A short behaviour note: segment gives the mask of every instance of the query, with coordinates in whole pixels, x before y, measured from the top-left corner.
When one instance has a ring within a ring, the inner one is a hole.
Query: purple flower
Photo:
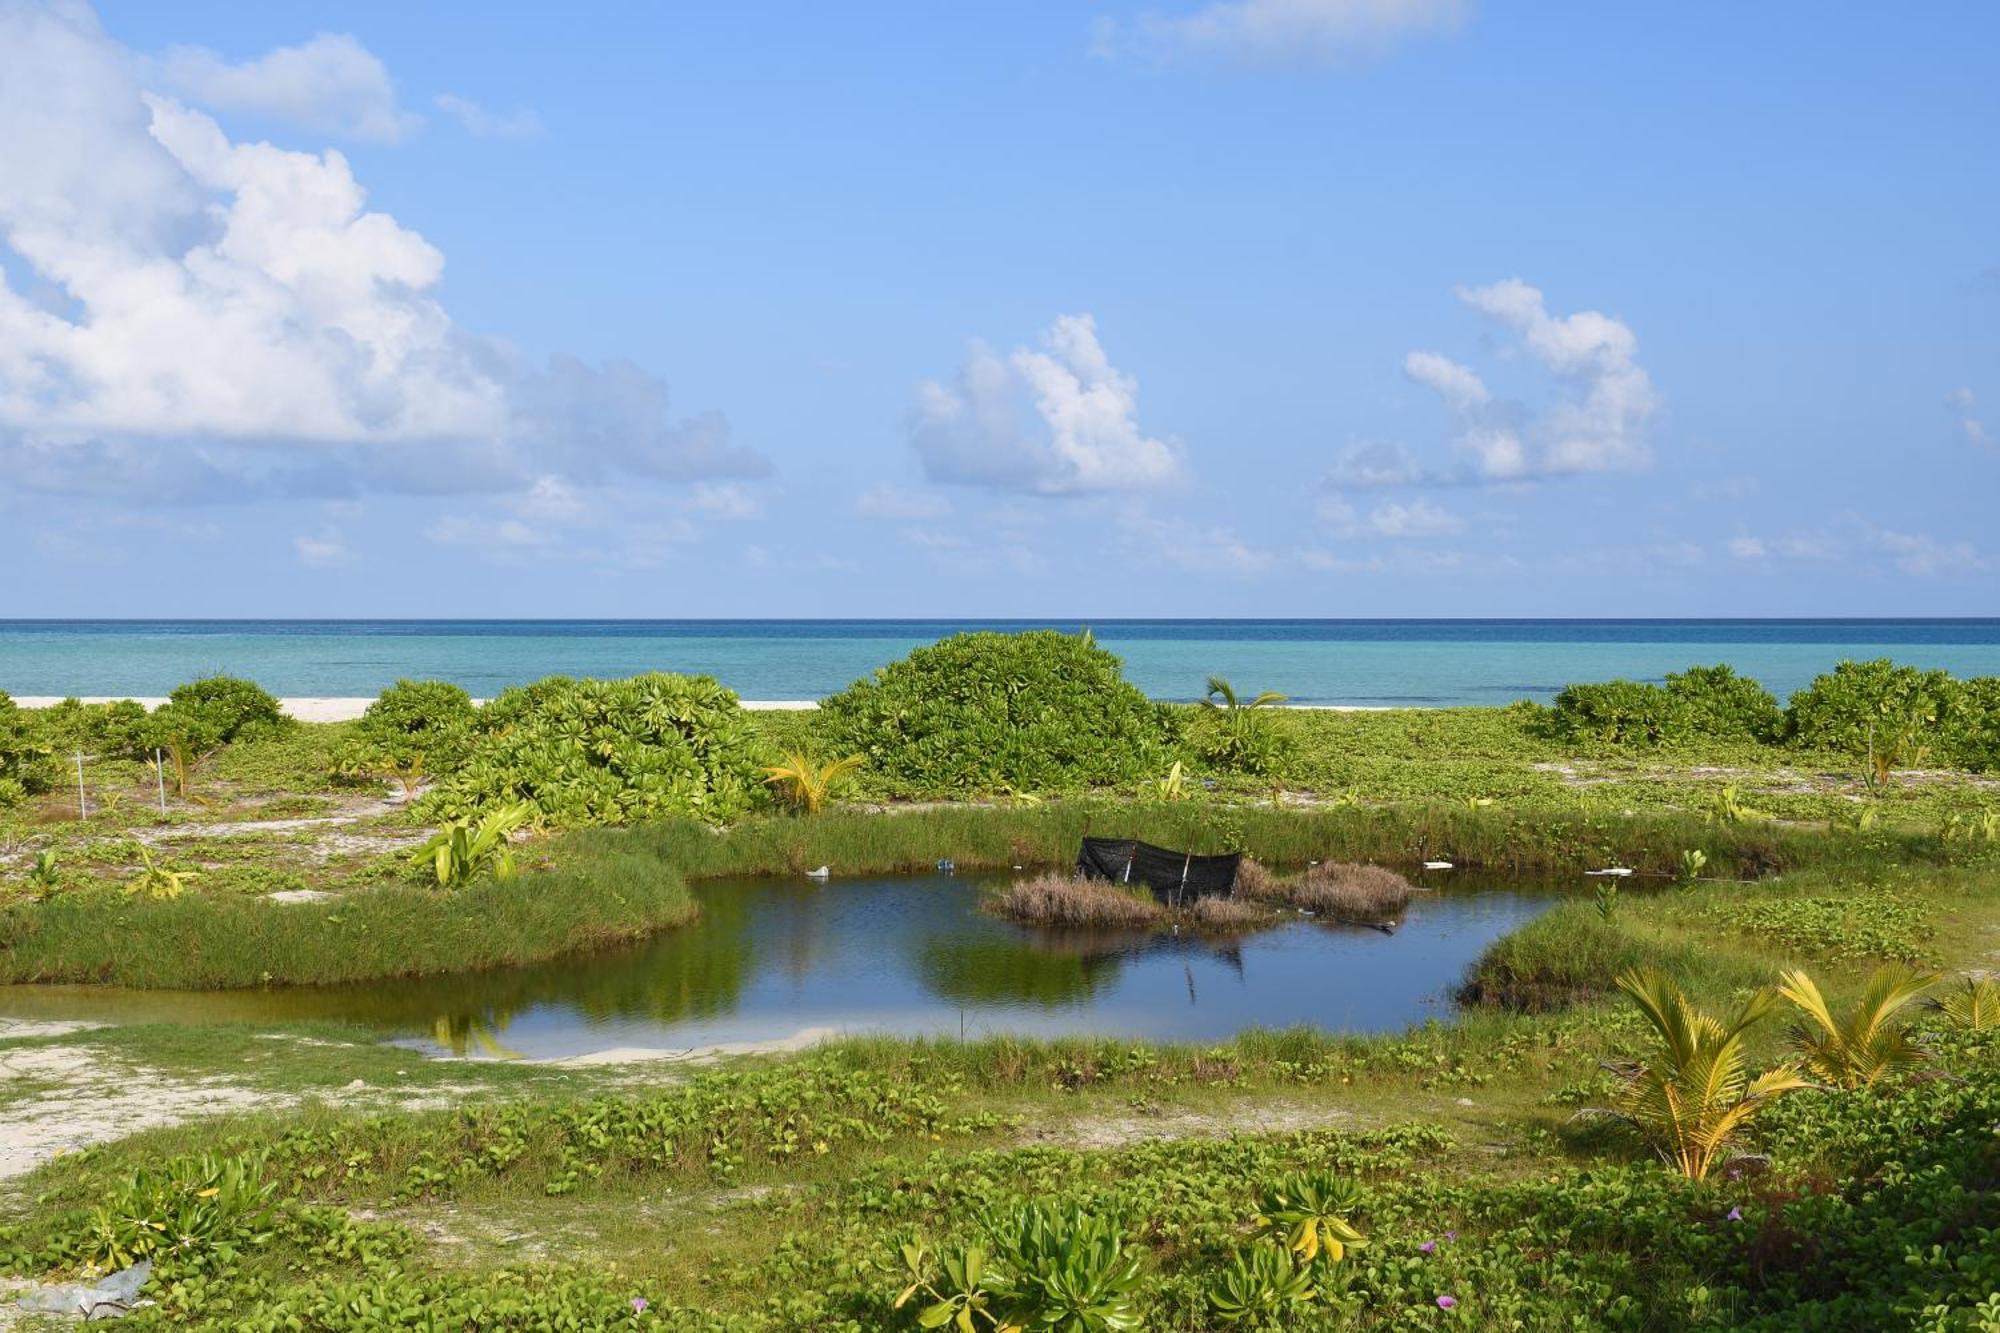
[[[1740,1207],[1733,1207],[1726,1216],[1726,1220],[1733,1222],[1740,1222],[1743,1220]]]
[[[1439,1308],[1443,1310],[1452,1310],[1458,1303],[1455,1297],[1448,1295],[1441,1295],[1436,1298],[1436,1303]]]
[[[643,1314],[649,1305],[648,1299],[642,1297],[634,1297],[630,1303],[635,1314]]]
[[[1445,1233],[1445,1239],[1451,1242],[1455,1242],[1457,1238],[1455,1230],[1449,1230]]]
[[[1426,1241],[1420,1245],[1420,1251],[1425,1254],[1430,1254],[1434,1252],[1436,1248],[1436,1241]]]

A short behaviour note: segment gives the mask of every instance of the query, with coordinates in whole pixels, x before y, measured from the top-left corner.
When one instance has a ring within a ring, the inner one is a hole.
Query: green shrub
[[[1945,755],[1956,765],[1977,772],[2000,771],[2000,677],[1986,676],[1963,681],[1955,706],[1946,720],[1944,746]]]
[[[478,713],[468,759],[441,780],[426,802],[430,815],[461,819],[501,806],[528,802],[538,823],[556,827],[621,824],[670,816],[689,816],[714,824],[736,819],[765,801],[762,743],[732,693],[709,677],[656,673],[618,681],[573,680],[559,676],[507,691]]]
[[[1033,630],[1015,634],[980,632],[956,635],[914,652],[823,702],[823,722],[837,749],[866,753],[872,775],[901,794],[991,791],[1063,791],[1132,782],[1164,767],[1165,727],[1160,710],[1122,677],[1122,661],[1086,637]]]
[[[45,736],[31,713],[20,708],[5,691],[0,691],[0,809],[13,804],[28,795],[49,790],[59,777],[60,767]]]
[[[1218,769],[1256,775],[1269,774],[1281,765],[1289,749],[1288,738],[1274,723],[1269,709],[1285,703],[1287,696],[1272,690],[1241,699],[1225,677],[1210,676],[1207,690],[1200,707],[1201,725],[1194,737],[1201,758]]]
[[[1667,674],[1665,693],[1678,710],[1680,723],[1693,735],[1717,739],[1774,741],[1782,735],[1785,717],[1774,696],[1754,679],[1737,675],[1729,665],[1721,664],[1710,666],[1693,666],[1682,672]]]
[[[402,678],[370,704],[356,726],[357,737],[392,760],[401,763],[417,756],[435,772],[458,764],[466,756],[477,711],[467,691],[454,683],[437,680],[414,681]]]
[[[1787,728],[1797,744],[1835,750],[1867,760],[1875,784],[1885,784],[1892,769],[1919,766],[1938,744],[1962,687],[1946,671],[1923,671],[1882,658],[1866,662],[1843,661],[1791,697]]]
[[[186,683],[172,689],[167,703],[153,713],[156,719],[169,711],[187,715],[202,730],[213,733],[218,744],[284,731],[292,724],[275,697],[251,681],[218,674]]]
[[[1557,695],[1547,723],[1551,736],[1569,744],[1598,743],[1626,746],[1655,747],[1682,740],[1690,733],[1682,703],[1665,689],[1652,684],[1620,679],[1607,682],[1569,684]]]

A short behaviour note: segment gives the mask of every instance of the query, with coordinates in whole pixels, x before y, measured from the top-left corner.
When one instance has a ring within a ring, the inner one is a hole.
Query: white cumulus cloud
[[[1453,34],[1464,22],[1471,7],[1468,0],[1216,0],[1182,15],[1149,11],[1125,25],[1107,19],[1096,28],[1095,51],[1104,56],[1131,54],[1156,60],[1197,59],[1268,68],[1338,66],[1381,57],[1407,39]]]
[[[1039,349],[1019,348],[1004,357],[975,342],[952,385],[931,381],[920,385],[910,437],[930,480],[1048,495],[1143,491],[1164,488],[1182,480],[1180,453],[1173,443],[1147,435],[1137,423],[1137,382],[1110,364],[1089,314],[1059,316],[1043,334]]]
[[[421,124],[421,118],[400,108],[393,81],[384,63],[350,34],[321,33],[298,45],[281,47],[253,59],[232,63],[212,50],[189,46],[173,47],[154,62],[159,87],[185,99],[222,110],[240,110],[284,120],[323,134],[379,142],[396,142]]]
[[[1469,466],[1461,469],[1390,466],[1351,455],[1336,469],[1336,479],[1344,485],[1518,481],[1535,478],[1637,468],[1650,461],[1645,429],[1659,409],[1659,398],[1637,356],[1637,338],[1626,323],[1590,309],[1565,316],[1550,314],[1541,291],[1516,278],[1457,290],[1461,302],[1512,331],[1553,382],[1553,399],[1539,410],[1495,395],[1477,372],[1433,351],[1413,351],[1404,358],[1405,376],[1435,391],[1457,421],[1454,445]]]
[[[1968,442],[1978,447],[1995,448],[1995,440],[1985,423],[1976,415],[1977,399],[1973,389],[1963,386],[1949,394],[1946,401],[1958,416],[1962,431]]]
[[[550,474],[590,483],[625,473],[673,480],[764,475],[768,461],[733,444],[720,416],[673,419],[662,381],[625,361],[594,368],[564,356],[532,368],[500,345],[458,329],[434,294],[445,260],[420,234],[368,205],[345,156],[233,142],[207,114],[145,88],[134,75],[145,66],[103,34],[87,7],[0,3],[0,242],[33,280],[61,293],[55,301],[11,289],[0,270],[0,479],[26,489],[203,501],[255,493],[336,497],[371,489],[514,492]]]

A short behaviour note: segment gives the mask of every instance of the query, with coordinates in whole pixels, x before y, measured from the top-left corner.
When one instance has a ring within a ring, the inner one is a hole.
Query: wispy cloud
[[[945,497],[927,492],[911,491],[888,485],[879,485],[856,497],[855,513],[862,517],[895,520],[920,520],[941,517],[951,512],[951,504]]]
[[[299,45],[278,48],[254,59],[232,62],[205,47],[175,46],[152,62],[160,88],[193,102],[221,110],[245,111],[278,119],[333,136],[388,143],[396,142],[421,125],[421,117],[400,108],[394,84],[384,63],[350,34],[322,33]]]
[[[1472,9],[1468,0],[1217,0],[1182,14],[1149,10],[1126,23],[1105,19],[1093,29],[1093,52],[1109,58],[1130,57],[1158,61],[1210,61],[1255,68],[1339,67],[1382,57],[1406,41],[1456,33]]]
[[[547,129],[540,117],[532,108],[518,108],[508,113],[494,113],[469,99],[450,93],[440,93],[434,99],[434,105],[474,137],[499,140],[532,141],[547,138]]]
[[[1977,414],[1977,398],[1971,387],[1960,387],[1947,396],[1947,402],[1958,417],[1961,429],[1968,442],[1980,448],[1995,448],[1997,443],[1985,423]]]

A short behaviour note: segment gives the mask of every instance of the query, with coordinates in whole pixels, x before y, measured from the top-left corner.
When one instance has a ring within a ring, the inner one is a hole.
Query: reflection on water
[[[1304,1024],[1356,1032],[1394,1030],[1444,1011],[1446,993],[1488,943],[1541,910],[1556,894],[1548,888],[1479,888],[1462,881],[1446,892],[1418,894],[1396,934],[1297,920],[1242,938],[1022,928],[977,912],[978,879],[920,876],[843,881],[718,881],[699,886],[703,910],[696,923],[635,947],[531,967],[357,986],[192,994],[67,987],[0,987],[0,1016],[196,1022],[326,1019],[360,1023],[430,1050],[469,1058],[558,1057],[617,1046],[686,1047],[779,1039],[810,1029],[867,1032],[1102,1034],[1165,1040],[1215,1040],[1246,1028]]]

